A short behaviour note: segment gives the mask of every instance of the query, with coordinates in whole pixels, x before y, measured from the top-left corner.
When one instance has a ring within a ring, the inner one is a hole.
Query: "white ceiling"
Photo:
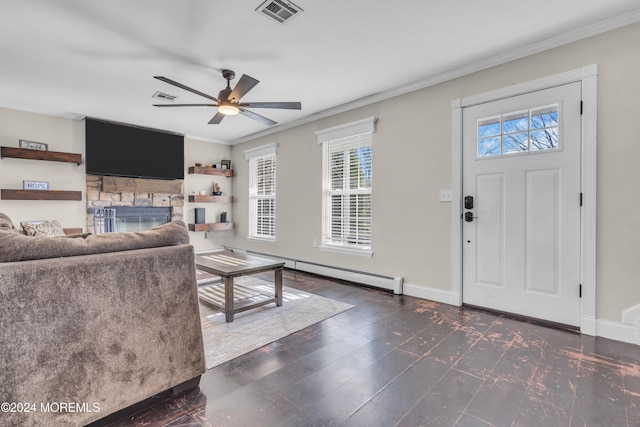
[[[538,0],[534,1],[492,0],[409,0],[392,2],[375,0],[294,0],[304,11],[282,26],[254,11],[263,0],[1,0],[0,9],[0,106],[69,117],[88,116],[181,133],[194,138],[230,144],[273,129],[243,116],[226,117],[220,125],[206,124],[216,112],[212,107],[156,108],[151,103],[163,103],[150,97],[157,91],[179,96],[175,103],[205,103],[209,100],[152,78],[159,74],[216,97],[225,84],[219,69],[227,68],[236,71],[235,84],[243,73],[261,81],[241,101],[301,101],[302,111],[264,109],[254,110],[286,127],[344,108],[423,86],[445,76],[458,75],[640,19],[639,0]]]

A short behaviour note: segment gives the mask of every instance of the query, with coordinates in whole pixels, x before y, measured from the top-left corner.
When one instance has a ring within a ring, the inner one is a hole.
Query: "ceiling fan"
[[[200,106],[213,107],[217,107],[217,112],[213,118],[207,123],[212,124],[219,124],[225,116],[240,114],[258,121],[268,126],[276,125],[277,122],[246,109],[249,108],[268,108],[301,110],[301,102],[240,102],[241,98],[260,82],[259,81],[247,75],[243,74],[235,87],[231,90],[230,81],[235,78],[235,72],[227,69],[222,69],[222,75],[227,81],[227,87],[220,91],[217,98],[184,85],[168,78],[161,76],[154,76],[154,78],[209,99],[217,103],[199,104],[153,104],[153,106],[160,107],[195,107]]]

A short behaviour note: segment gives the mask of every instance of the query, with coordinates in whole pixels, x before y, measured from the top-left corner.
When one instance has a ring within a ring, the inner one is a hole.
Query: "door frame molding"
[[[452,235],[452,292],[457,295],[458,305],[462,305],[462,176],[462,145],[463,139],[462,118],[463,108],[576,82],[581,82],[581,87],[583,107],[581,121],[581,184],[583,199],[581,214],[581,256],[580,275],[582,287],[582,297],[580,303],[580,329],[583,334],[596,336],[596,176],[597,84],[598,64],[593,64],[581,68],[519,84],[475,95],[452,100],[452,198],[451,213]]]

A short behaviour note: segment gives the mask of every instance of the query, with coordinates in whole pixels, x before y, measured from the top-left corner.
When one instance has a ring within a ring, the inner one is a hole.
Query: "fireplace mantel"
[[[139,193],[151,193],[174,194],[183,194],[183,180],[162,180],[154,179],[132,178],[122,177],[102,176],[102,191],[112,193],[126,192]]]

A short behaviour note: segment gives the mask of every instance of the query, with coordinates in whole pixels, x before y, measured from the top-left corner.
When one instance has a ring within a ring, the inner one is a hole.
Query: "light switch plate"
[[[452,200],[452,191],[450,190],[440,190],[440,202],[451,202]]]

